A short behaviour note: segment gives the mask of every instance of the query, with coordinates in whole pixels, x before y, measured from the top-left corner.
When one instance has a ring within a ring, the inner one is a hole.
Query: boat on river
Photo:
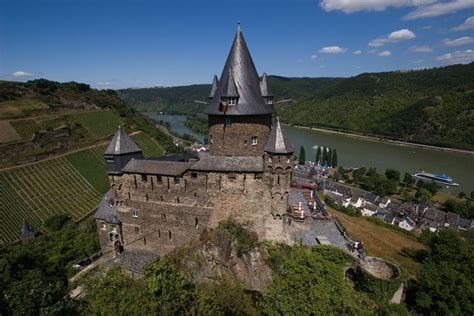
[[[422,171],[417,171],[411,174],[414,175],[412,176],[422,179],[427,180],[431,180],[445,185],[452,186],[459,186],[459,184],[454,182],[454,180],[450,177],[442,173],[434,174]]]

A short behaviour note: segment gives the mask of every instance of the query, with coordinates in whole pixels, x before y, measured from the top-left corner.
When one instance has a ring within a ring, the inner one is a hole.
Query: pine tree
[[[337,167],[338,163],[337,153],[336,149],[334,149],[332,155],[332,164],[334,168]]]
[[[315,159],[315,163],[320,163],[321,155],[321,146],[318,146]]]
[[[299,159],[299,163],[300,165],[304,165],[306,160],[305,157],[305,150],[303,146],[300,147]]]
[[[327,163],[329,167],[332,167],[332,150],[330,147],[328,151],[328,155],[327,157],[328,163]]]
[[[321,164],[323,165],[327,165],[327,148],[325,147],[323,147],[322,152],[322,160]]]

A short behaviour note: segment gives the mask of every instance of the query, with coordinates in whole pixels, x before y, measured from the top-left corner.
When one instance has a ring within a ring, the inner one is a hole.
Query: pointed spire
[[[294,148],[284,134],[280,122],[279,117],[277,117],[273,123],[271,132],[267,142],[264,149],[266,152],[278,154],[288,154],[294,152]]]
[[[223,89],[224,92],[222,96],[229,97],[238,97],[239,95],[235,83],[231,69],[229,69],[229,74],[227,82]]]
[[[210,93],[209,97],[211,100],[214,96],[217,89],[218,83],[219,83],[218,79],[216,75],[215,74],[213,80]]]
[[[104,153],[106,155],[119,155],[129,153],[142,152],[142,150],[127,134],[120,125],[119,127],[110,143]]]
[[[208,114],[213,115],[222,115],[223,113],[219,111],[219,105],[222,97],[226,97],[229,92],[230,82],[235,86],[235,90],[239,98],[237,106],[230,108],[225,115],[261,115],[273,113],[273,107],[267,104],[262,96],[260,88],[260,79],[258,75],[254,64],[245,41],[239,23],[236,34],[216,90],[208,110]]]
[[[263,97],[273,97],[273,94],[270,89],[267,82],[267,74],[264,72],[260,81],[260,85],[261,91]]]
[[[30,226],[26,220],[24,220],[22,224],[20,232],[20,236],[23,238],[30,236],[34,234],[33,228]]]

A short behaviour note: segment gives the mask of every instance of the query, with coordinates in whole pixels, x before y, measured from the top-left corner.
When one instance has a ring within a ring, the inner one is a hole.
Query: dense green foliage
[[[448,230],[443,230],[437,235],[432,235],[427,241],[428,251],[425,255],[421,269],[417,276],[417,279],[411,287],[407,299],[414,309],[423,314],[450,315],[472,315],[474,312],[474,273],[472,268],[474,264],[474,249],[472,243],[462,240],[454,231]]]
[[[83,223],[78,227],[66,216],[62,215],[46,220],[46,225],[50,230],[47,234],[28,241],[24,244],[20,243],[7,245],[0,247],[0,314],[5,315],[15,314],[20,315],[61,315],[68,314],[76,310],[75,304],[68,299],[68,276],[75,272],[72,266],[76,261],[87,257],[98,251],[99,247],[95,222],[90,220]]]
[[[361,315],[373,313],[372,308],[376,305],[364,295],[354,291],[348,282],[344,280],[343,267],[350,265],[353,259],[345,253],[332,247],[322,246],[316,246],[311,249],[297,245],[292,247],[284,246],[274,246],[269,248],[269,264],[273,272],[273,280],[270,286],[265,290],[262,304],[264,313],[271,315],[307,315],[311,314],[322,315],[352,315],[356,314]]]
[[[448,199],[443,205],[443,210],[448,212],[452,212],[460,214],[463,217],[471,219],[474,219],[474,203],[471,201],[467,199],[463,202],[454,200],[455,199]]]
[[[207,135],[208,131],[208,121],[207,117],[191,116],[187,116],[184,125],[188,127],[195,132],[203,135]]]
[[[367,73],[346,79],[327,89],[292,105],[281,105],[277,111],[286,122],[299,125],[328,128],[371,135],[378,135],[399,140],[440,146],[474,149],[474,126],[473,117],[469,113],[473,110],[474,98],[474,63],[467,65],[457,65],[440,68],[403,72]]]
[[[194,100],[203,102],[207,102],[211,87],[211,84],[199,84],[197,85],[170,87],[159,87],[136,89],[137,88],[119,90],[118,93],[121,98],[137,110],[147,112],[165,112],[171,114],[189,114],[204,113],[208,105],[194,102]],[[270,86],[278,99],[293,99],[297,100],[311,96],[315,93],[322,91],[332,86],[341,80],[340,78],[291,78],[275,76],[268,76],[267,79]]]

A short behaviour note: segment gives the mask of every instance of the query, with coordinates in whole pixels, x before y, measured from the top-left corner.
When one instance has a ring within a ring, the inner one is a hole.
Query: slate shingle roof
[[[123,128],[119,127],[107,148],[104,153],[106,155],[119,155],[129,153],[142,152],[142,150],[126,133]]]
[[[208,115],[222,115],[225,113],[218,110],[222,97],[228,96],[229,81],[235,84],[235,93],[239,96],[237,105],[228,106],[225,115],[260,115],[273,113],[273,106],[266,103],[261,93],[260,82],[256,69],[239,26],[221,76],[218,82],[217,87],[209,106],[208,111]]]
[[[131,159],[127,164],[122,170],[122,172],[127,173],[150,174],[162,175],[169,176],[176,176],[181,175],[189,169],[189,168],[194,162],[169,161],[165,161],[144,159]]]
[[[115,204],[115,196],[112,190],[110,190],[105,194],[104,194],[103,198],[94,216],[96,219],[100,219],[104,220],[109,223],[116,224],[120,224],[120,221],[117,216],[117,210]]]
[[[243,156],[234,156],[230,157],[224,156],[219,156],[203,155],[200,160],[190,167],[191,170],[204,171],[214,171],[237,172],[263,172],[263,157]]]
[[[283,132],[278,116],[273,122],[271,132],[264,149],[266,152],[280,154],[294,153],[294,149],[289,141]]]

